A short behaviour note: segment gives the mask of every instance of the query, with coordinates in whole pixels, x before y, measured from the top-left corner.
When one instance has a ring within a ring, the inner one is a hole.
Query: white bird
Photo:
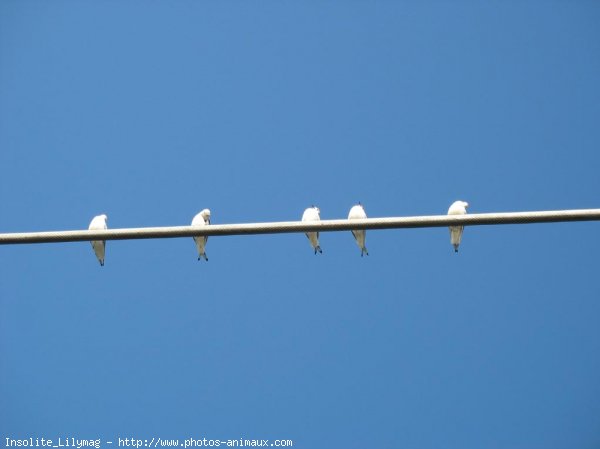
[[[366,234],[366,230],[351,230],[352,233],[355,239],[358,246],[361,250],[361,257],[365,254],[369,255],[367,249],[365,245]],[[360,202],[351,208],[349,212],[348,219],[366,219],[367,217],[366,213],[363,207]]]
[[[204,209],[193,217],[191,225],[194,226],[204,226],[210,224],[210,216],[211,214],[209,209]],[[209,236],[196,236],[198,237],[193,237],[198,251],[198,261],[203,257],[207,262],[208,260],[205,250],[205,246]]]
[[[304,211],[302,218],[302,222],[309,221],[320,221],[320,211],[318,207],[312,206]],[[306,235],[309,240],[311,245],[314,249],[315,255],[317,252],[322,253],[321,247],[319,245],[319,232],[307,232]]]
[[[98,258],[100,265],[104,267],[105,251],[105,241],[103,240],[101,241],[92,241],[90,242],[97,258]],[[90,223],[88,230],[103,230],[107,229],[107,215],[103,214],[94,217]]]
[[[458,252],[458,248],[461,242],[464,226],[449,226],[451,243],[454,246],[455,252]],[[467,210],[466,210],[469,205],[467,202],[458,200],[454,202],[450,207],[448,211],[448,215],[463,215],[467,214]]]

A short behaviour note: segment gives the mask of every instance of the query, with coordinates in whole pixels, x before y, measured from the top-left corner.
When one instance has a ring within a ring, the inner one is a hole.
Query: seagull
[[[361,258],[364,254],[369,255],[368,251],[365,245],[366,234],[366,230],[351,230],[352,233],[355,239],[358,246],[361,250]],[[366,213],[363,207],[360,202],[351,208],[349,212],[348,219],[366,219],[367,217]]]
[[[90,242],[97,258],[98,258],[100,265],[104,267],[105,251],[105,241],[103,240],[101,241],[92,241]],[[107,215],[103,214],[94,217],[90,223],[88,230],[107,230]]]
[[[450,231],[451,243],[454,247],[455,252],[458,253],[458,248],[461,242],[464,226],[450,226],[449,229]],[[467,202],[458,200],[454,202],[450,207],[448,211],[448,215],[463,215],[467,214],[466,208],[470,205]]]
[[[204,209],[196,215],[194,217],[191,224],[193,226],[204,226],[210,224],[210,214],[211,214],[209,209]],[[198,260],[201,260],[202,256],[207,262],[208,260],[205,250],[205,246],[209,236],[197,236],[193,237],[198,251]]]
[[[320,221],[320,212],[319,208],[313,205],[305,210],[302,217],[302,222],[311,221]],[[309,240],[311,245],[314,249],[315,254],[316,256],[317,252],[322,253],[322,251],[318,241],[319,236],[319,232],[307,232],[306,235]]]

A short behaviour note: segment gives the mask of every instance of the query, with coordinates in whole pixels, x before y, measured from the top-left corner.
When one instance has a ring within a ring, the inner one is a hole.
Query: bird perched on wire
[[[365,245],[366,234],[366,230],[351,230],[352,233],[355,239],[358,246],[361,250],[361,258],[364,254],[368,255],[367,249]],[[366,213],[363,207],[360,202],[356,205],[355,205],[350,209],[348,217],[349,220],[356,219],[366,219],[367,217]]]
[[[450,239],[456,253],[458,252],[459,245],[460,245],[463,232],[465,226],[449,226],[450,234]],[[448,211],[448,215],[463,215],[467,214],[467,210],[466,210],[469,205],[467,202],[458,200],[454,202],[450,207]]]
[[[320,221],[320,209],[313,205],[305,210],[302,217],[302,222],[313,221]],[[310,243],[314,250],[315,254],[317,254],[317,252],[322,253],[322,250],[319,244],[319,232],[307,232],[306,235],[310,242]]]
[[[210,223],[210,217],[211,213],[209,209],[204,209],[193,217],[191,225],[199,227],[209,225]],[[204,258],[208,262],[208,258],[205,251],[205,246],[208,240],[208,236],[193,236],[197,249],[198,253],[198,260]]]
[[[97,258],[101,266],[104,266],[105,254],[105,240],[97,241],[92,241],[90,242]],[[107,214],[103,214],[94,217],[91,221],[88,230],[107,230]]]

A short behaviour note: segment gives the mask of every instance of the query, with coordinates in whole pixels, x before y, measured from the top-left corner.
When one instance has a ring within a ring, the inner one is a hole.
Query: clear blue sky
[[[185,225],[203,208],[211,208],[213,223],[297,220],[308,205],[319,205],[323,219],[345,218],[351,206],[360,200],[371,217],[445,213],[454,199],[468,200],[471,212],[485,212],[600,207],[600,3],[591,1],[456,2],[328,1],[204,2],[158,1],[3,1],[0,6],[0,232],[83,229],[96,214],[107,213],[110,227]],[[303,234],[210,238],[207,248],[209,262],[198,262],[192,239],[107,242],[106,266],[101,269],[88,243],[0,246],[0,437],[93,438],[233,438],[292,439],[296,448],[596,448],[600,446],[600,226],[598,222],[466,228],[459,255],[453,253],[447,229],[369,231],[366,238],[370,256],[361,258],[350,232],[321,234],[322,255],[315,256]]]

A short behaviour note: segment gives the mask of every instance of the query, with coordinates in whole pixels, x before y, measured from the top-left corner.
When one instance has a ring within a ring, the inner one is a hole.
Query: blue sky
[[[211,208],[213,223],[298,220],[307,206],[318,204],[323,219],[345,218],[351,206],[360,200],[371,217],[445,213],[454,199],[468,200],[471,213],[599,207],[600,179],[600,5],[596,2],[393,2],[389,1],[263,2],[156,2],[3,1],[0,5],[0,232],[84,229],[95,214],[107,213],[110,227],[186,225],[201,208]],[[350,232],[321,234],[322,255],[315,256],[303,234],[211,238],[206,249],[210,262],[198,262],[192,239],[107,242],[106,265],[101,269],[88,243],[4,246],[0,256],[0,437],[142,438],[291,439],[300,448],[591,448],[600,446],[600,288],[598,280],[599,223],[467,227],[459,255],[454,255],[446,229],[369,231],[366,235],[370,256],[361,258]]]

